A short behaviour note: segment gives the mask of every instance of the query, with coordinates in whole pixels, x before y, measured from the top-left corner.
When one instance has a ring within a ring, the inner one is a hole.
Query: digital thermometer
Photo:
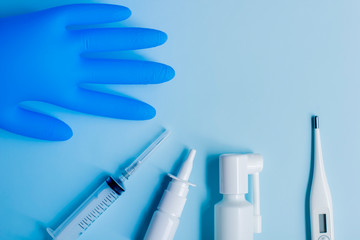
[[[311,228],[311,232],[312,240],[334,240],[334,232],[333,213],[333,209],[331,196],[330,191],[325,172],[323,161],[319,125],[319,120],[318,116],[314,116],[314,167],[312,184],[310,196],[310,210]]]

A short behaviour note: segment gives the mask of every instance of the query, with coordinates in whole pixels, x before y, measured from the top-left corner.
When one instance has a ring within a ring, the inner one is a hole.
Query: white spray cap
[[[248,193],[248,175],[251,174],[262,171],[263,165],[263,159],[261,155],[257,154],[224,154],[220,156],[220,193],[225,194],[244,194]]]

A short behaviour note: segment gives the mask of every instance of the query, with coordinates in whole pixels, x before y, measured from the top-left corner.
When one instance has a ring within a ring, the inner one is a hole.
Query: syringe
[[[134,172],[141,164],[160,144],[169,135],[169,131],[165,130],[160,136],[145,149],[123,172],[121,176],[117,177],[109,176],[86,200],[62,223],[54,230],[47,228],[47,231],[53,239],[60,240],[74,240],[84,233],[91,224],[107,209],[112,205],[125,189],[123,184]]]

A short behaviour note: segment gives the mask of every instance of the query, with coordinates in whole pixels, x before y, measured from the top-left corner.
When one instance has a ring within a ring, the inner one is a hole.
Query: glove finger
[[[2,118],[1,124],[3,128],[11,132],[21,135],[33,138],[52,141],[63,141],[71,138],[73,134],[71,129],[68,125],[61,121],[55,118],[42,114],[26,110],[21,108],[18,108],[13,111],[6,114],[6,116]]]
[[[84,79],[81,79],[82,82],[91,83],[120,84],[153,84],[165,82],[171,80],[175,75],[175,71],[171,67],[164,64],[154,62],[133,60],[105,59],[83,59]]]
[[[73,33],[79,40],[81,50],[85,52],[106,51],[133,50],[156,47],[165,43],[167,39],[167,35],[163,32],[158,30],[142,28],[99,28],[95,29],[74,30]]]
[[[85,113],[113,118],[133,120],[145,120],[150,119],[154,117],[156,113],[155,109],[151,106],[143,102],[133,99],[125,97],[107,94],[83,89],[80,87],[76,94],[68,96],[67,100],[63,101],[60,103],[55,103],[66,108]]]
[[[65,19],[65,25],[78,25],[97,24],[113,22],[125,20],[131,15],[131,11],[127,8],[122,6],[117,5],[105,4],[74,4],[68,5],[58,7],[53,9],[53,10],[57,11],[59,15]]]

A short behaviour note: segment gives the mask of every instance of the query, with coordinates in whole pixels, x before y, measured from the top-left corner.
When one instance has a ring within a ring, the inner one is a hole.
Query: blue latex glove
[[[36,138],[48,140],[66,140],[72,137],[72,129],[62,121],[46,115],[23,109],[18,105],[23,101],[40,101],[49,103],[73,110],[86,113],[114,118],[137,120],[152,119],[155,115],[155,110],[149,105],[138,100],[86,90],[80,87],[80,83],[135,84],[151,84],[164,82],[174,78],[174,70],[167,65],[146,61],[105,59],[92,59],[81,56],[82,53],[89,52],[123,50],[133,50],[153,47],[163,44],[167,38],[166,34],[156,30],[140,28],[101,28],[70,30],[68,26],[104,23],[120,21],[128,18],[131,13],[129,9],[121,6],[102,4],[82,4],[63,6],[29,14],[0,19],[0,127],[14,133]]]

